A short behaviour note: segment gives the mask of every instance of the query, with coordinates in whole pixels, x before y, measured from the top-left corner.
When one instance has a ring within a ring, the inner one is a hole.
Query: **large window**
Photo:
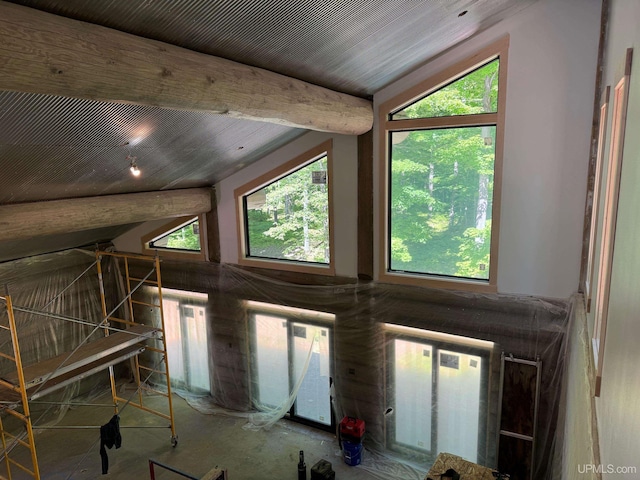
[[[591,298],[593,290],[592,285],[593,281],[594,265],[596,246],[596,240],[601,200],[601,185],[603,168],[604,168],[603,162],[607,129],[607,120],[610,91],[610,86],[607,86],[602,98],[600,110],[599,124],[598,143],[595,170],[594,184],[589,243],[587,262],[587,268],[585,278],[585,296],[587,313],[591,310]]]
[[[273,268],[333,274],[331,191],[331,144],[328,142],[311,150],[282,166],[268,173],[236,190],[240,227],[240,255],[239,263]]]
[[[387,417],[389,448],[403,452],[421,453],[432,459],[440,452],[452,453],[477,463],[486,447],[487,403],[490,353],[493,343],[486,342],[387,324],[388,350],[388,398],[392,400],[393,414]]]
[[[163,287],[163,307],[168,360],[172,386],[178,388],[197,393],[210,393],[209,355],[206,314],[207,294],[168,289]]]
[[[330,398],[330,380],[333,363],[332,342],[332,315],[282,307],[274,305],[251,302],[252,353],[253,401],[259,410],[280,411],[295,420],[328,428],[332,427],[334,423]]]
[[[384,204],[381,209],[383,220],[381,224],[383,252],[380,276],[384,280],[405,283],[431,283],[435,286],[495,291],[497,283],[497,249],[506,67],[506,52],[508,41],[504,39],[471,58],[452,67],[415,88],[381,105],[382,147],[384,158],[382,175]]]
[[[596,296],[594,329],[592,342],[596,371],[595,395],[599,397],[601,387],[604,364],[604,356],[610,294],[617,217],[618,201],[620,189],[625,131],[632,58],[633,51],[630,47],[627,51],[624,75],[614,89],[611,134],[608,164],[607,177],[602,179],[605,185],[601,241]]]

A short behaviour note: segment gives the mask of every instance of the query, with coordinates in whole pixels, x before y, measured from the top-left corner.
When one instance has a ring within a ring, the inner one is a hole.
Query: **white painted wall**
[[[135,227],[116,238],[112,240],[112,242],[117,250],[121,252],[137,253],[142,254],[142,247],[141,238],[145,235],[161,227],[174,219],[169,218],[146,222]]]
[[[615,470],[619,467],[636,467],[636,474],[604,473],[603,479],[640,479],[640,367],[640,322],[637,317],[640,310],[639,278],[640,270],[640,216],[637,211],[640,204],[640,117],[640,11],[640,3],[636,0],[612,0],[605,54],[603,85],[611,85],[612,91],[622,76],[626,49],[630,47],[635,48],[631,76],[616,233],[615,242],[601,392],[596,404],[602,464]],[[610,141],[613,100],[610,101],[606,155]],[[594,308],[588,316],[592,326]]]
[[[333,139],[333,181],[334,223],[335,227],[334,238],[336,274],[340,276],[357,277],[357,136],[332,135],[318,132],[309,132],[255,163],[250,165],[216,185],[220,234],[221,262],[226,263],[238,263],[238,247],[236,221],[236,209],[234,195],[235,189],[329,139]]]
[[[499,250],[498,289],[500,293],[515,293],[567,299],[578,288],[582,235],[600,20],[600,0],[541,0],[528,8],[458,46],[377,93],[373,98],[376,106],[507,34],[510,38],[502,196],[501,228]],[[375,150],[376,159],[381,154]]]

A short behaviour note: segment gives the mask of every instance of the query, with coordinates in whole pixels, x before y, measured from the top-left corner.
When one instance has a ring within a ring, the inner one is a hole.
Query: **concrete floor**
[[[219,415],[202,414],[194,409],[184,400],[174,394],[174,415],[179,440],[176,448],[171,447],[169,429],[122,428],[122,448],[107,450],[109,458],[109,473],[102,476],[99,449],[99,433],[96,429],[86,430],[42,430],[35,438],[42,478],[55,480],[82,479],[149,479],[148,459],[152,458],[199,478],[215,466],[227,469],[230,480],[247,480],[251,479],[296,480],[299,450],[304,450],[308,477],[312,466],[320,459],[330,461],[336,474],[336,479],[363,480],[387,478],[422,479],[428,467],[421,472],[398,465],[381,464],[372,456],[363,455],[363,465],[352,467],[345,464],[334,435],[284,420],[280,421],[268,431],[250,431],[242,428],[246,423],[245,419]],[[111,417],[111,409],[102,407],[76,407],[67,413],[61,424],[72,425],[98,425],[106,423]],[[128,406],[121,413],[120,426],[148,424],[159,425],[167,422]],[[179,479],[175,474],[156,469],[156,479]],[[108,402],[107,397],[94,402]],[[19,471],[14,479],[22,478]]]

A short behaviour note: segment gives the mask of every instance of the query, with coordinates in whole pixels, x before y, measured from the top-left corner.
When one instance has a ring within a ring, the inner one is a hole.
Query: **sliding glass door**
[[[300,421],[330,428],[333,424],[330,397],[330,382],[332,362],[331,341],[331,327],[302,319],[290,319],[283,315],[277,315],[270,313],[252,313],[253,333],[253,373],[256,390],[254,397],[258,408],[277,408],[290,402],[289,417]]]
[[[394,414],[389,417],[389,443],[391,448],[425,454],[433,458],[440,452],[453,453],[473,462],[477,461],[482,436],[486,434],[486,404],[489,352],[467,346],[444,343],[426,338],[391,335],[389,345],[389,392],[393,402]]]
[[[194,392],[210,393],[209,361],[206,311],[207,295],[198,293],[167,289],[163,289],[163,309],[165,320],[165,332],[167,343],[167,350],[172,386]]]
[[[301,381],[293,408],[293,416],[327,426],[332,426],[330,396],[330,369],[331,363],[330,359],[329,328],[309,324],[296,322],[291,324],[293,334],[291,343],[293,366],[293,381]]]
[[[432,433],[431,424],[432,397],[433,393],[433,350],[431,346],[424,344],[400,339],[396,339],[394,343],[394,351],[393,364],[395,395],[395,442],[427,451],[431,451],[431,437]]]

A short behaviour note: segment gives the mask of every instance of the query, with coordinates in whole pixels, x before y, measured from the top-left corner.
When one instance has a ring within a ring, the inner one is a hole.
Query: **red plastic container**
[[[364,420],[355,418],[353,417],[345,416],[340,423],[340,434],[343,440],[346,440],[352,443],[360,443],[365,433],[365,424]]]

